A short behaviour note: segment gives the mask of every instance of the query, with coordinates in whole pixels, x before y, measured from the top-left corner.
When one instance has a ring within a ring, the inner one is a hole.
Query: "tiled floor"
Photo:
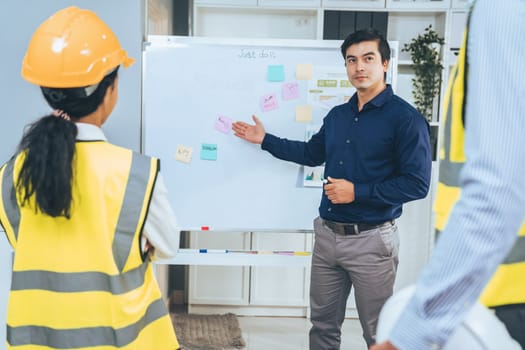
[[[246,350],[308,350],[308,332],[310,328],[310,324],[309,320],[305,318],[267,317],[252,317],[238,316],[240,327],[247,345]],[[343,325],[341,350],[366,350],[367,348],[362,336],[362,331],[358,319],[346,319]]]

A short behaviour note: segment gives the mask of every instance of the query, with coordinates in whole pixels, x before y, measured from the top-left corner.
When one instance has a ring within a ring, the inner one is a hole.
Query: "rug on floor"
[[[182,350],[220,350],[243,349],[245,344],[237,318],[234,314],[230,313],[219,315],[207,315],[176,313],[172,313],[171,317],[176,334]]]

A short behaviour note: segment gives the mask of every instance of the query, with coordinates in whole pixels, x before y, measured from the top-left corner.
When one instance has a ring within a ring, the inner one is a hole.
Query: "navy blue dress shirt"
[[[262,149],[266,150],[277,158],[309,166],[325,165],[324,177],[340,178],[353,182],[355,187],[355,201],[347,204],[332,204],[323,191],[319,212],[323,219],[347,223],[380,223],[397,218],[401,215],[403,203],[425,197],[429,188],[431,173],[430,130],[427,120],[414,108],[401,98],[393,94],[392,86],[388,85],[385,89],[370,101],[358,112],[357,93],[346,103],[333,108],[324,119],[320,131],[307,142],[288,140],[267,133],[261,145]]]

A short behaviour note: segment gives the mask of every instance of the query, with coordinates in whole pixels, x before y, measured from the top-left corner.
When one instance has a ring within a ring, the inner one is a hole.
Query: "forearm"
[[[430,181],[429,177],[419,177],[411,175],[407,175],[375,184],[371,184],[355,183],[355,199],[356,203],[360,203],[397,205],[423,198],[427,195],[429,189]]]
[[[283,138],[279,138],[271,134],[267,133],[261,145],[262,149],[267,151],[275,157],[279,159],[294,162],[298,164],[309,166],[317,166],[323,164],[324,160],[324,151],[319,150],[320,147],[309,147],[308,142],[290,140]]]
[[[433,344],[443,344],[475,301],[501,261],[506,255],[516,238],[516,233],[520,223],[519,215],[512,217],[512,213],[504,214],[505,208],[494,212],[494,203],[500,201],[496,198],[485,198],[487,201],[480,205],[468,204],[481,193],[464,193],[464,199],[457,203],[448,225],[441,235],[431,260],[418,282],[416,295],[393,329],[390,339],[399,349],[428,349]],[[522,201],[511,201],[515,205],[525,205]]]

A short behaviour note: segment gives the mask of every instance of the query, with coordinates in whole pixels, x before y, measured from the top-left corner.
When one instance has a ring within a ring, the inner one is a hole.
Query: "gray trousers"
[[[368,346],[374,344],[379,313],[386,300],[392,295],[398,262],[399,240],[397,226],[389,222],[370,230],[361,232],[357,235],[342,235],[335,233],[323,224],[323,220],[319,217],[314,220],[315,241],[312,259],[310,290],[310,301],[312,326],[309,334],[310,350],[325,350],[340,349],[341,337],[341,327],[344,320],[347,300],[353,284],[357,311],[362,328],[364,338]]]

